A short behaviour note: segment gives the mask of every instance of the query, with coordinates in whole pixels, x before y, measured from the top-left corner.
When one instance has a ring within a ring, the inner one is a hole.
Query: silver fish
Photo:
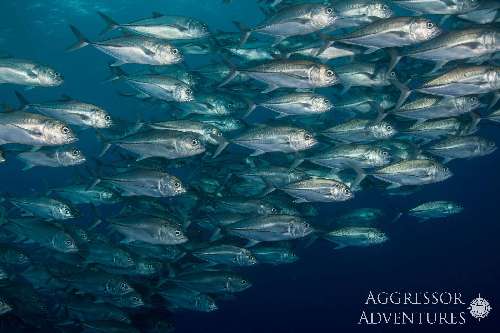
[[[26,60],[11,58],[0,58],[0,84],[15,84],[33,87],[37,86],[44,87],[49,87],[60,86],[63,82],[63,77],[52,68],[36,63],[30,60]]]

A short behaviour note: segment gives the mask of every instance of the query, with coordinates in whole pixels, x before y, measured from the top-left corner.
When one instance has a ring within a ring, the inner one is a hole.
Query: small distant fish
[[[25,165],[22,170],[25,171],[37,166],[54,167],[65,167],[78,165],[82,164],[87,160],[79,149],[72,147],[65,147],[63,148],[45,148],[29,151],[19,153],[16,157],[24,163]]]
[[[432,201],[421,204],[409,210],[408,213],[409,215],[417,218],[422,221],[425,221],[430,219],[441,218],[447,217],[451,215],[457,214],[463,211],[463,207],[456,203],[451,201]]]
[[[39,64],[30,60],[17,59],[8,57],[4,58],[0,57],[0,84],[13,84],[22,85],[30,87],[34,87],[38,86],[43,87],[51,87],[60,86],[63,82],[63,77],[52,68]]]
[[[329,232],[323,235],[322,237],[327,240],[335,243],[338,245],[334,249],[340,249],[346,247],[364,247],[371,246],[384,243],[389,239],[387,235],[383,232],[377,228],[361,227],[347,227],[345,228],[337,229]]]

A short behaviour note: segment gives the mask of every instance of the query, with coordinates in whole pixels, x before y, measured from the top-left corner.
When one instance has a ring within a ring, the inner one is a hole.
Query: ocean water
[[[160,308],[142,314],[141,321],[159,316],[175,323],[175,332],[257,333],[320,332],[432,332],[436,331],[483,332],[498,332],[500,301],[500,219],[499,215],[500,151],[490,155],[472,160],[457,160],[448,164],[455,176],[444,182],[425,186],[421,191],[406,197],[386,197],[378,189],[357,193],[355,199],[344,203],[316,204],[320,214],[310,222],[333,220],[336,215],[351,208],[371,207],[383,209],[388,217],[384,227],[390,240],[379,246],[334,250],[334,245],[320,239],[310,246],[301,246],[296,250],[300,260],[292,264],[276,266],[262,265],[240,270],[254,285],[231,300],[220,300],[218,311],[210,313],[182,311],[171,313]],[[20,58],[32,59],[51,66],[64,75],[64,85],[54,88],[37,88],[22,93],[32,101],[52,100],[64,94],[102,106],[114,117],[131,121],[139,114],[151,121],[162,119],[165,110],[117,95],[117,85],[104,82],[109,75],[107,67],[110,58],[90,47],[69,54],[64,50],[75,41],[67,25],[74,24],[94,41],[105,25],[95,12],[103,10],[121,23],[149,16],[151,12],[194,17],[206,23],[212,31],[237,31],[231,21],[240,21],[251,27],[265,17],[254,0],[233,0],[229,5],[217,0],[143,0],[1,0],[0,5],[0,50]],[[46,193],[47,188],[65,185],[76,175],[75,168],[37,168],[23,173],[21,163],[14,158],[0,165],[0,191],[5,195],[29,195]],[[375,312],[465,312],[465,325],[366,325],[360,322],[363,310]],[[465,305],[457,307],[447,306],[364,305],[370,292],[461,292]],[[423,202],[432,200],[450,200],[458,202],[465,208],[463,213],[444,219],[420,223],[406,216],[391,225],[389,220],[397,214]],[[492,309],[488,317],[480,321],[471,317],[467,309],[469,302],[480,294],[490,302]],[[83,131],[76,145],[88,156],[97,156],[102,147],[92,131]],[[17,106],[14,90],[23,88],[0,84],[0,102]],[[479,135],[500,142],[499,127],[482,121]],[[194,68],[210,62],[208,56],[194,55],[186,57],[189,67]],[[17,332],[14,317],[1,318],[0,332]],[[25,332],[53,331],[29,329]]]

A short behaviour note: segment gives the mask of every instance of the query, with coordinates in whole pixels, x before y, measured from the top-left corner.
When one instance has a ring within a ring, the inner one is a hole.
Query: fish
[[[67,204],[61,201],[49,197],[40,196],[36,197],[9,197],[8,201],[17,208],[23,211],[28,215],[39,217],[48,220],[64,220],[76,218],[79,212]]]
[[[394,0],[393,3],[399,6],[412,11],[417,14],[428,14],[449,15],[453,15],[466,13],[474,10],[480,6],[480,1],[472,0],[453,0],[449,1],[437,0],[425,0],[421,1],[409,0]]]
[[[369,168],[373,168],[385,166],[391,162],[391,156],[389,151],[373,145],[361,144],[345,144],[337,145],[325,151],[307,158],[308,161],[323,166],[337,170],[352,168],[353,165],[360,169]]]
[[[163,172],[143,170],[131,170],[114,175],[103,177],[96,179],[89,189],[91,189],[100,183],[106,184],[110,186],[120,193],[123,196],[138,196],[161,197],[168,197],[180,195],[186,192],[186,190],[180,180],[176,177]]]
[[[38,63],[31,60],[18,59],[16,58],[8,57],[0,58],[0,84],[12,84],[30,87],[56,87],[62,85],[64,80],[62,75],[50,67]]]
[[[118,29],[134,34],[167,40],[188,40],[208,37],[210,34],[207,25],[193,18],[178,16],[169,16],[156,12],[150,18],[140,19],[129,23],[119,24],[110,17],[102,12],[98,12],[98,15],[103,19],[106,24],[106,28],[101,33],[101,35]]]
[[[0,145],[12,143],[33,146],[54,146],[75,143],[78,139],[72,130],[64,123],[42,115],[34,114],[21,111],[8,112],[0,113]]]
[[[64,95],[60,101],[32,104],[20,93],[16,91],[16,95],[20,102],[20,108],[23,110],[31,110],[51,118],[56,119],[66,124],[78,127],[105,128],[111,127],[113,123],[111,116],[103,109],[95,105],[78,101],[66,95]]]
[[[311,202],[331,202],[346,201],[352,199],[354,195],[349,187],[343,183],[332,179],[312,178],[289,184],[280,189],[296,199],[294,202],[298,203]]]
[[[431,144],[426,150],[428,152],[439,157],[443,158],[443,163],[446,163],[454,159],[461,158],[471,158],[483,156],[493,153],[497,148],[495,142],[476,136],[459,136],[457,137],[450,137]]]
[[[218,310],[218,307],[214,299],[208,295],[202,293],[194,290],[182,287],[170,286],[171,287],[162,288],[158,291],[159,295],[165,299],[169,304],[168,306],[170,310],[181,309],[203,312],[212,312]]]
[[[257,245],[250,250],[257,260],[258,264],[266,264],[275,265],[286,264],[295,262],[299,259],[297,255],[290,249],[286,247],[280,246],[269,246]]]
[[[376,178],[391,184],[391,188],[399,187],[405,185],[421,185],[430,184],[443,181],[453,176],[452,170],[439,163],[428,159],[414,159],[412,160],[405,160],[391,164],[375,171],[372,175]]]
[[[250,266],[255,265],[257,261],[253,254],[249,250],[231,245],[222,244],[199,249],[191,253],[197,258],[216,264],[222,264],[232,266]]]
[[[393,125],[386,121],[375,121],[367,119],[353,119],[353,120],[345,122],[324,130],[321,134],[334,140],[347,143],[357,142],[361,143],[366,142],[364,143],[385,139],[389,139],[396,135],[397,131]]]
[[[333,103],[326,97],[318,94],[305,92],[303,93],[291,93],[271,98],[254,105],[253,107],[260,106],[268,109],[278,114],[277,118],[280,118],[288,116],[301,115],[319,115],[329,111],[334,108]],[[249,112],[253,111],[253,108],[252,108]]]
[[[100,51],[116,59],[116,61],[110,66],[120,66],[126,64],[169,65],[179,63],[184,59],[179,49],[165,41],[160,39],[143,36],[126,36],[114,38],[108,40],[97,42],[92,42],[88,39],[75,27],[70,25],[70,28],[78,41],[67,49],[68,52],[74,51],[90,45],[96,48]]]
[[[138,155],[137,160],[141,160],[153,157],[160,157],[168,159],[174,159],[194,156],[205,152],[205,148],[198,135],[190,133],[185,133],[177,131],[163,130],[154,129],[146,132],[141,132],[124,138],[119,140],[115,140],[108,142],[101,153],[101,156],[108,150],[111,145],[115,145],[126,150]]]
[[[233,80],[237,76],[242,73],[254,79],[267,84],[267,88],[262,91],[263,95],[280,88],[317,88],[333,86],[339,82],[338,76],[332,69],[325,65],[305,60],[274,60],[269,62],[252,67],[243,69],[232,68],[231,72],[228,76],[218,87],[223,87]]]
[[[64,147],[60,148],[44,148],[31,151],[21,152],[15,156],[26,165],[21,169],[25,171],[37,166],[52,167],[61,167],[76,166],[85,163],[86,159],[80,150],[74,147]]]
[[[343,29],[364,26],[380,19],[385,19],[395,16],[394,12],[387,3],[383,1],[365,0],[344,0],[340,1],[329,1],[331,2],[335,12],[338,16],[337,20],[335,21],[334,28],[339,29]]]
[[[252,33],[259,33],[269,35],[276,37],[275,45],[285,38],[296,35],[305,35],[329,27],[335,23],[337,16],[333,8],[329,6],[321,4],[299,4],[294,6],[285,7],[256,27],[251,29],[245,28],[239,22],[234,22],[243,33],[241,45],[245,44]]]
[[[431,219],[448,217],[448,216],[461,213],[465,209],[460,205],[451,201],[432,201],[430,202],[426,202],[415,207],[409,210],[408,214],[420,220],[421,221],[425,221]]]
[[[334,249],[341,249],[347,247],[364,247],[376,245],[381,244],[385,242],[389,239],[387,235],[382,231],[376,228],[362,227],[347,227],[333,230],[321,236],[325,239],[338,245]]]
[[[303,129],[287,126],[280,127],[258,127],[252,128],[235,138],[230,140],[230,142],[255,151],[250,156],[258,156],[265,153],[274,152],[292,153],[309,149],[316,145],[317,141],[312,134]],[[214,157],[218,156],[221,152],[220,148],[214,155]]]
[[[179,286],[197,291],[203,293],[223,294],[228,293],[236,293],[241,292],[251,287],[251,283],[244,278],[234,273],[225,271],[204,271],[200,272],[188,273],[173,277],[169,281]]]

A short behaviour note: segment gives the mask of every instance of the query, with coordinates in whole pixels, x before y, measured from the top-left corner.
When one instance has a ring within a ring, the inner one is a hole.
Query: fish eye
[[[310,226],[308,223],[304,223],[304,227],[307,228],[311,227]]]
[[[333,8],[329,7],[327,7],[325,11],[327,14],[332,14],[333,12]]]
[[[64,242],[66,246],[71,246],[72,245],[72,241],[71,240],[67,240]]]
[[[386,125],[386,130],[388,131],[392,131],[392,126],[390,125]]]
[[[304,136],[304,139],[307,140],[311,140],[312,138],[313,137],[309,134],[307,132]]]
[[[140,301],[138,297],[134,296],[133,298],[132,296],[132,300],[135,302],[139,302]]]
[[[127,257],[127,261],[130,262],[132,262],[133,261],[131,257]]]
[[[343,192],[346,194],[348,194],[350,192],[348,188],[343,188]]]
[[[64,211],[65,214],[69,215],[71,213],[69,209],[67,208],[65,208]]]
[[[68,134],[70,131],[68,127],[64,126],[62,129],[62,131],[64,134]]]
[[[427,22],[427,27],[428,29],[432,29],[434,26],[435,25],[431,22]]]
[[[180,230],[176,230],[175,233],[175,235],[178,237],[182,235],[180,234],[182,234]]]
[[[272,209],[271,207],[271,212],[274,213],[278,212],[277,211],[277,209],[273,207]]]
[[[192,143],[193,146],[197,146],[199,143],[200,142],[196,139],[194,139],[193,138]]]
[[[176,48],[172,49],[172,51],[173,54],[178,54],[179,52],[180,51]]]
[[[395,77],[396,75],[397,74],[393,71],[391,71],[390,74],[391,77]]]
[[[80,155],[80,151],[78,149],[74,149],[72,152],[73,157],[74,156],[76,156]]]
[[[478,102],[478,98],[476,97],[472,97],[471,100],[471,102],[475,103]]]
[[[181,186],[182,185],[178,182],[175,182],[174,185],[175,188],[180,188]]]
[[[185,90],[186,94],[191,95],[192,94],[192,90],[189,88],[188,88]]]
[[[122,290],[126,290],[128,289],[128,285],[124,282],[121,282],[120,287]]]
[[[384,156],[388,156],[388,152],[387,151],[383,151],[382,154]]]
[[[327,76],[330,77],[334,76],[334,72],[331,70],[327,70],[326,73]]]
[[[242,281],[241,279],[241,284],[244,285],[248,284],[247,283],[247,281],[243,279]]]
[[[383,4],[382,7],[383,10],[385,11],[389,10],[389,7],[385,4]]]
[[[106,121],[110,121],[111,119],[112,118],[108,115],[107,115],[104,117]]]

